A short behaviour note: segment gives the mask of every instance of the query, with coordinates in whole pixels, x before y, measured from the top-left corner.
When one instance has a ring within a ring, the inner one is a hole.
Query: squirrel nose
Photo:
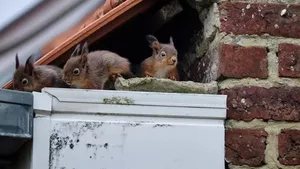
[[[176,63],[177,59],[173,58],[172,61],[174,63]]]

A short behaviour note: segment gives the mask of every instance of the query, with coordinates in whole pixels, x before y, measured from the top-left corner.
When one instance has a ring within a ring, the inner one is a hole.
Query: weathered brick
[[[239,78],[251,77],[254,78],[267,78],[268,76],[268,71],[267,52],[266,48],[262,47],[245,47],[234,45],[224,44],[221,46],[220,53],[220,72],[224,77]]]
[[[225,141],[226,149],[226,159],[231,163],[235,165],[246,165],[258,167],[256,166],[262,166],[264,163],[264,151],[266,147],[266,141],[267,133],[263,130],[247,130],[237,129],[233,129],[231,130],[227,130],[226,133]]]
[[[300,38],[300,5],[293,4],[288,6],[284,4],[264,3],[249,3],[235,2],[237,3],[229,2],[225,2],[219,6],[220,11],[221,31],[228,33],[239,34],[256,34],[261,35],[266,33],[275,36],[279,36],[296,38]]]
[[[208,76],[211,74],[206,71],[212,66],[210,58],[205,56],[206,57],[199,58],[197,59],[191,64],[189,72],[189,76],[190,80],[197,82],[209,82],[217,79],[217,77],[211,78]]]
[[[260,87],[240,87],[236,88],[226,89],[219,92],[227,95],[227,106],[228,108],[227,113],[227,117],[230,119],[249,121],[257,118],[266,120],[270,120],[270,119],[279,121],[283,120],[290,121],[300,121],[300,87],[273,87],[268,89]]]
[[[278,137],[278,141],[279,159],[280,163],[284,164],[285,165],[300,165],[300,130],[282,130]]]
[[[279,76],[284,77],[300,77],[300,47],[299,45],[283,43],[279,45],[278,59],[279,63]]]

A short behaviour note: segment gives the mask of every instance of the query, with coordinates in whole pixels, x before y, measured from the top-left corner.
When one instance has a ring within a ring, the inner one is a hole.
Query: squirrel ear
[[[152,44],[152,42],[157,41],[158,41],[156,37],[152,35],[147,35],[146,38],[149,43]]]
[[[174,45],[173,39],[171,35],[170,38],[170,42],[168,42],[172,45]]]
[[[78,56],[80,51],[80,44],[78,44],[71,55],[71,57]]]
[[[87,62],[87,55],[85,54],[80,56],[81,58],[80,62],[83,68],[86,64]]]
[[[151,45],[154,50],[159,51],[157,50],[161,49],[161,46],[159,42],[160,41],[156,41],[152,42],[152,45]]]
[[[87,42],[85,42],[82,48],[81,57],[81,65],[84,67],[86,64],[87,60],[87,56],[89,52],[88,47],[88,46]]]
[[[25,69],[25,73],[29,74],[31,77],[33,70],[33,64],[32,55],[26,60]]]
[[[147,35],[146,37],[149,43],[151,44],[151,48],[155,50],[156,51],[158,51],[161,47],[160,43],[157,39],[157,38],[152,35]]]
[[[16,53],[15,59],[16,65],[15,63],[15,68],[18,69],[19,67],[19,62],[18,53]]]
[[[87,55],[89,53],[88,44],[89,43],[85,42],[82,48],[81,55],[82,56],[83,55]]]

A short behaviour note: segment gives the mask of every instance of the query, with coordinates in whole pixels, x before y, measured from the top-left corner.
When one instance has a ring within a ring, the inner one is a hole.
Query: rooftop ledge
[[[132,78],[130,79],[118,78],[115,83],[115,86],[116,90],[120,90],[139,91],[147,91],[158,92],[179,93],[187,93],[208,94],[217,94],[218,90],[218,86],[216,81],[213,81],[209,83],[199,83],[191,81],[175,81],[167,79],[147,78]]]
[[[103,115],[124,116],[133,116],[168,117],[190,118],[201,119],[226,119],[226,95],[201,94],[183,93],[147,92],[143,91],[129,91],[97,90],[75,89],[49,88],[44,88],[41,93],[33,92],[35,101],[34,108],[37,112],[48,112],[51,114],[71,113]]]

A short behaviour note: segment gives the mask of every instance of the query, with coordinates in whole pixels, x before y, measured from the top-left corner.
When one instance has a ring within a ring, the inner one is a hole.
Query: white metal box
[[[35,112],[32,154],[29,164],[31,169],[156,169],[224,169],[224,120],[226,116],[226,95],[212,95],[168,93],[95,90],[69,89],[46,88],[40,93],[34,93],[34,108]]]

